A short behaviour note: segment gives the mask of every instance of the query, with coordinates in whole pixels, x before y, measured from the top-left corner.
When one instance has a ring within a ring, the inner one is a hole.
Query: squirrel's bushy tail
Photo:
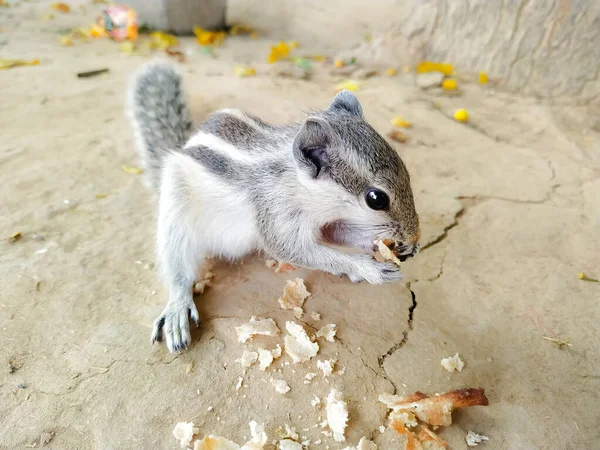
[[[185,101],[181,78],[173,66],[163,63],[148,63],[134,78],[129,93],[128,114],[133,124],[136,148],[149,181],[154,188],[158,188],[160,183],[160,174],[163,157],[171,150],[175,150],[184,145],[191,128],[191,121],[190,114]]]

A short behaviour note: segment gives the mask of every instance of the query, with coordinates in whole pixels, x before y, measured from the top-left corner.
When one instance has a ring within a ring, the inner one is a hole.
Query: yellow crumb
[[[144,171],[141,169],[136,167],[124,165],[122,166],[122,170],[129,174],[133,174],[135,175],[140,174]]]
[[[417,73],[436,72],[440,72],[446,75],[451,75],[453,72],[453,67],[451,64],[443,63],[437,63],[428,61],[424,61],[419,64],[416,69]]]
[[[485,72],[480,72],[479,75],[479,83],[482,84],[487,84],[489,80]]]
[[[385,72],[387,76],[393,76],[397,74],[397,73],[396,69],[392,68],[388,68]]]
[[[255,75],[256,73],[255,69],[251,67],[237,66],[234,67],[234,72],[236,76],[241,77],[250,77]]]
[[[358,91],[359,87],[357,82],[349,80],[347,80],[336,85],[336,91],[338,92],[342,90],[347,90],[353,92],[354,92]]]
[[[397,116],[393,118],[391,122],[393,126],[404,128],[412,128],[412,123],[408,122],[404,120],[399,116]]]
[[[451,78],[450,78],[442,81],[442,88],[449,91],[458,89],[457,88],[457,82],[455,79]]]
[[[467,122],[469,118],[469,116],[468,112],[464,109],[459,109],[454,113],[454,117],[456,121],[461,122]]]

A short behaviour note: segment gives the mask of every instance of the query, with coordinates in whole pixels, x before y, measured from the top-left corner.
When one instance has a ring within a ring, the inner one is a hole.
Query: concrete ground
[[[94,14],[92,6],[44,21],[42,5],[25,2],[1,11],[0,58],[41,59],[40,65],[0,71],[0,235],[0,418],[0,449],[19,449],[40,444],[43,433],[54,433],[47,449],[179,448],[171,433],[175,422],[192,420],[203,434],[214,433],[243,444],[250,419],[264,423],[271,442],[286,423],[295,427],[303,437],[323,442],[308,448],[342,448],[367,435],[383,449],[403,449],[403,439],[390,430],[380,433],[387,411],[377,398],[380,393],[441,392],[464,387],[484,387],[491,404],[454,413],[454,425],[439,432],[453,449],[467,448],[463,437],[469,429],[490,437],[483,449],[598,449],[600,406],[600,283],[579,280],[578,272],[600,279],[600,113],[589,106],[555,105],[487,90],[472,82],[462,82],[460,96],[423,92],[414,85],[413,75],[376,76],[360,82],[358,94],[368,119],[382,134],[391,130],[390,119],[398,114],[414,123],[406,144],[394,144],[410,170],[423,231],[422,253],[405,264],[406,282],[383,286],[358,285],[326,274],[304,270],[276,275],[257,255],[235,266],[213,261],[214,285],[196,299],[202,318],[202,328],[192,331],[193,346],[182,354],[169,354],[163,345],[150,345],[151,326],[165,303],[165,293],[154,270],[155,197],[143,186],[141,177],[123,172],[121,165],[136,165],[130,128],[123,114],[127,78],[149,57],[124,55],[115,43],[104,40],[59,47],[58,28],[87,25]],[[201,53],[193,40],[182,40],[188,61],[181,65],[196,121],[220,107],[238,107],[277,123],[301,118],[301,110],[324,107],[331,101],[336,81],[326,65],[317,65],[310,81],[276,76],[265,62],[271,41],[229,37],[213,58]],[[242,350],[282,343],[282,336],[238,344],[234,328],[254,315],[274,318],[282,330],[293,315],[279,308],[277,300],[287,279],[302,276],[312,294],[305,304],[304,326],[311,333],[325,323],[338,324],[336,342],[320,342],[319,359],[334,357],[345,373],[304,383],[304,374],[318,371],[315,361],[291,366],[286,354],[264,373],[255,366],[247,371],[242,389],[236,393]],[[351,413],[345,444],[338,444],[314,427],[326,414],[309,403],[315,395],[324,398],[333,385],[341,391]],[[461,373],[447,373],[439,360],[458,352],[467,364]],[[257,76],[241,79],[232,74],[234,65],[253,64]],[[282,397],[269,382],[271,377],[287,380],[292,390]],[[106,76],[78,80],[76,72],[109,67]],[[451,117],[456,108],[466,108],[472,117],[469,124],[456,123]],[[543,337],[568,340],[572,346],[559,346]],[[321,312],[321,323],[309,318],[312,311]],[[14,232],[22,232],[21,240],[8,242]]]

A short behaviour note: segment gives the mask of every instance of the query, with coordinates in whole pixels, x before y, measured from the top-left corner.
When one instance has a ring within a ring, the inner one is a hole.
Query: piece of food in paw
[[[378,253],[383,260],[392,262],[398,266],[400,266],[401,262],[399,258],[398,258],[393,251],[394,245],[394,241],[388,240],[377,240],[373,243],[376,245]]]

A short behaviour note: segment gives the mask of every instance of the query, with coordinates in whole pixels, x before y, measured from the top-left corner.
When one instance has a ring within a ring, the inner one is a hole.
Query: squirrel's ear
[[[328,152],[335,140],[335,135],[334,131],[326,121],[316,118],[308,118],[294,139],[293,148],[294,155],[301,166],[309,170],[310,175],[315,178],[322,172],[327,170],[329,163]]]
[[[359,117],[363,117],[363,111],[361,106],[357,98],[354,94],[347,90],[342,90],[337,94],[329,108],[329,111],[335,112],[336,111],[341,111],[346,112]]]

